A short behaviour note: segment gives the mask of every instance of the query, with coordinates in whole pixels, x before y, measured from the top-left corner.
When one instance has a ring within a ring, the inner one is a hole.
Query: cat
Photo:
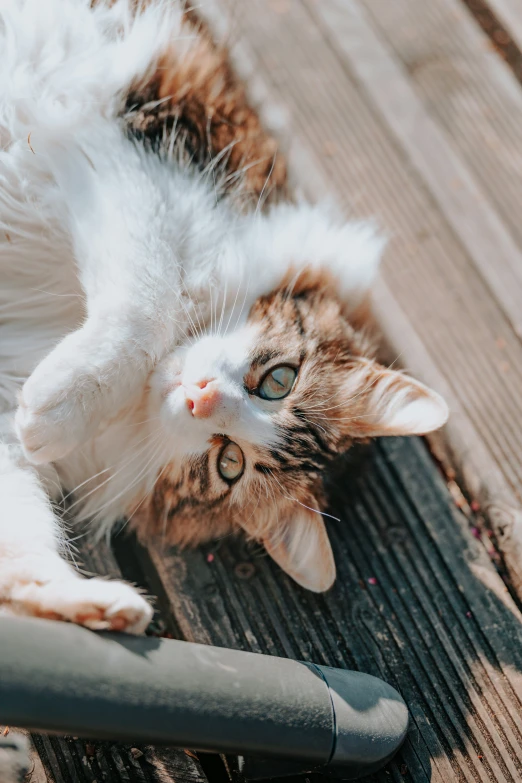
[[[322,516],[326,506],[323,479],[331,462],[355,441],[377,436],[423,434],[443,426],[449,414],[444,399],[418,381],[378,363],[357,320],[376,275],[385,242],[371,222],[346,222],[332,207],[291,200],[287,193],[284,162],[272,137],[263,130],[225,56],[181,1],[137,3],[131,0],[5,0],[0,13],[0,612],[68,620],[92,628],[142,633],[153,615],[148,601],[129,583],[82,577],[68,561],[66,540],[52,502],[68,497],[78,522],[86,519],[99,536],[125,516],[141,536],[186,546],[241,531],[263,544],[270,555],[298,584],[317,592],[329,590],[335,579],[335,563]]]

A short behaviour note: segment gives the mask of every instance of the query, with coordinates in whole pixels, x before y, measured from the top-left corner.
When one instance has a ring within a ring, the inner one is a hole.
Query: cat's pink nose
[[[192,414],[196,418],[207,418],[211,416],[215,410],[220,400],[220,393],[215,383],[211,380],[207,380],[192,384],[183,384],[188,407]]]

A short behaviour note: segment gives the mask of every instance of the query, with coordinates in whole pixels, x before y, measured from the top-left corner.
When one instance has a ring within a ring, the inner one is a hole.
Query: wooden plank
[[[43,771],[49,783],[207,783],[206,777],[197,759],[178,749],[145,747],[115,743],[91,741],[74,737],[40,736],[35,734],[32,738],[41,760],[41,766],[36,767],[40,776],[34,780],[40,783]],[[106,543],[100,541],[94,545],[83,537],[76,543],[79,548],[78,557],[84,573],[121,579],[121,569],[112,551]]]
[[[520,144],[520,129],[522,121],[522,90],[511,70],[492,49],[491,42],[459,0],[438,0],[425,4],[409,0],[387,3],[380,0],[333,0],[315,7],[338,47],[352,64],[368,90],[435,195],[441,209],[473,257],[482,274],[508,311],[505,296],[497,276],[510,285],[507,269],[511,263],[518,281],[522,273],[522,229],[518,206],[522,197],[522,148]],[[370,28],[359,6],[364,6],[375,32]],[[516,290],[510,304],[521,301]]]
[[[518,392],[522,380],[521,345],[470,257],[437,206],[426,181],[412,165],[409,149],[400,145],[362,80],[363,71],[333,52],[323,32],[313,25],[304,4],[289,0],[274,10],[255,1],[243,6],[233,21],[241,36],[235,48],[236,59],[246,62],[245,70],[255,70],[258,85],[263,78],[266,100],[285,107],[288,119],[285,135],[290,149],[295,150],[293,172],[303,189],[313,196],[324,181],[350,213],[359,216],[377,215],[391,238],[383,270],[377,314],[392,337],[394,348],[406,367],[447,394],[453,411],[447,431],[448,457],[454,458],[467,487],[488,511],[496,530],[516,588],[522,593],[522,515],[520,505],[522,482],[522,420]],[[333,7],[329,4],[315,4],[315,10]],[[394,324],[398,307],[400,324]],[[372,53],[382,56],[378,48]]]
[[[517,332],[522,335],[522,326],[519,302],[522,298],[522,254],[482,191],[463,158],[454,152],[451,144],[428,114],[397,63],[377,40],[361,15],[357,4],[349,0],[330,0],[325,3],[310,2],[315,13],[327,26],[333,42],[347,58],[353,71],[364,83],[367,90],[385,116],[387,123],[407,150],[410,159],[430,188],[444,216],[472,257],[497,297]],[[409,10],[401,14],[396,10],[401,3],[383,3],[379,0],[368,0],[374,3],[376,17],[396,15],[403,28],[418,36],[417,26],[410,21],[413,15]],[[484,53],[500,71],[499,84],[515,80],[508,68],[489,50]],[[512,96],[522,118],[522,93],[510,83]],[[522,158],[521,150],[516,148],[518,154],[510,156],[512,162]],[[412,1],[421,16],[426,5],[416,4]],[[458,3],[457,12],[465,18],[466,13]],[[516,121],[517,113],[513,112],[513,127],[518,128]],[[482,35],[470,22],[482,44]],[[435,38],[441,27],[433,25]],[[491,166],[485,174],[491,177]],[[505,106],[506,115],[511,107]],[[496,264],[490,263],[493,256]]]
[[[373,780],[446,781],[518,781],[522,775],[522,633],[521,616],[479,543],[470,533],[466,519],[455,510],[422,441],[396,439],[371,446],[363,456],[363,468],[357,477],[343,472],[342,490],[335,491],[331,509],[342,521],[328,525],[339,571],[336,585],[327,596],[318,596],[298,588],[258,548],[227,539],[195,551],[183,552],[139,549],[141,561],[152,582],[161,580],[160,594],[164,612],[173,612],[173,622],[189,640],[365,670],[385,678],[399,688],[411,709],[412,722],[409,738],[401,755]]]
[[[487,0],[487,4],[498,20],[505,28],[520,50],[522,50],[522,10],[518,0]]]

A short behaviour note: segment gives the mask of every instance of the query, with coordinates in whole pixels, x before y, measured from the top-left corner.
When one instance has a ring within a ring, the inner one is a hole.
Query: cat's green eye
[[[233,442],[229,442],[221,451],[218,460],[218,470],[222,478],[228,481],[232,481],[238,478],[242,475],[244,468],[244,458],[243,453],[239,446]]]
[[[259,394],[263,399],[272,400],[282,399],[288,395],[292,389],[297,376],[297,372],[295,368],[288,366],[279,366],[267,374],[264,378],[259,388]]]

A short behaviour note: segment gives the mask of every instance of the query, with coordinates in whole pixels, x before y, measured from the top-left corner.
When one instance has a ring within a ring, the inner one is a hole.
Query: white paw
[[[78,420],[73,404],[64,402],[46,410],[35,410],[22,399],[16,413],[15,422],[17,433],[27,459],[35,465],[39,465],[54,462],[64,457],[69,453],[83,440],[86,427],[83,419]]]
[[[99,423],[96,414],[97,398],[102,397],[96,372],[87,358],[81,344],[81,332],[75,332],[67,337],[53,352],[40,363],[24,385],[15,421],[18,436],[28,459],[36,465],[55,461],[64,457],[76,446],[86,440]]]
[[[94,630],[113,630],[136,634],[143,633],[152,619],[153,613],[152,607],[138,591],[130,585],[117,581],[110,581],[98,578],[88,579],[74,577],[61,580],[54,580],[43,584],[32,582],[16,586],[11,590],[9,608],[14,614],[36,616],[67,621],[82,625]]]

